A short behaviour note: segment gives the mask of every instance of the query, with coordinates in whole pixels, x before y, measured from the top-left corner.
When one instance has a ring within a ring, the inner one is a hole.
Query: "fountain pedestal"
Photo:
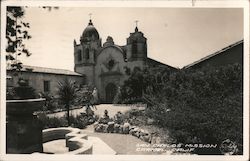
[[[38,117],[32,113],[35,111],[41,109],[44,103],[45,99],[29,99],[25,100],[7,100],[6,105],[7,119],[6,128],[6,152],[10,154],[29,154],[35,152],[41,152],[43,151],[42,140],[42,125],[37,118]]]

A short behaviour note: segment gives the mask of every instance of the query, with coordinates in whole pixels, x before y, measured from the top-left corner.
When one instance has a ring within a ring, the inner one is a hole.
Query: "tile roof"
[[[21,70],[21,71],[26,72],[44,73],[55,74],[67,75],[82,76],[82,74],[78,73],[77,73],[73,71],[62,69],[51,68],[41,67],[34,66],[22,65],[23,67]],[[11,69],[6,69],[9,70]]]
[[[168,67],[168,68],[178,70],[178,68],[165,64],[153,59],[149,58],[145,59],[147,60],[147,64],[152,67],[152,66],[156,66],[154,65],[159,66],[160,65]]]
[[[224,52],[224,51],[228,51],[227,50],[232,48],[238,45],[243,43],[243,40],[241,40],[237,42],[222,49],[214,53],[204,57],[199,60],[196,61],[188,65],[183,67],[183,69],[185,69],[193,66],[202,62],[211,58]]]

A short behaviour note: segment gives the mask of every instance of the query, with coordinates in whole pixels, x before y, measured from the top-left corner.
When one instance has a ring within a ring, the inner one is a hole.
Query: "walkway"
[[[50,141],[43,144],[43,152],[49,154],[64,154],[69,152],[69,149],[70,148],[66,147],[66,143],[65,139],[60,139],[58,140]],[[102,140],[101,139],[97,137],[89,136],[88,139],[89,142],[92,142],[93,146],[93,149],[92,154],[95,155],[115,155],[116,153],[116,151],[115,151]]]
[[[98,105],[97,104],[96,109],[93,109],[96,115],[102,116],[104,114],[104,110],[107,109],[109,113],[109,116],[112,117],[119,111],[121,111],[123,113],[131,109],[136,108],[144,108],[142,107],[131,106],[121,105],[105,104],[100,104],[102,105]],[[85,112],[85,109],[81,108],[79,109],[75,109],[70,111],[70,115],[76,116],[81,114],[79,113]],[[47,114],[48,117],[63,117],[66,113],[66,111],[61,111],[63,112],[59,112],[51,114]]]
[[[158,153],[148,152],[144,152],[135,150],[137,149],[136,145],[139,144],[147,144],[147,143],[139,139],[138,138],[128,134],[124,134],[106,133],[100,133],[94,132],[94,129],[92,124],[85,129],[81,130],[84,131],[82,132],[89,135],[87,136],[97,137],[101,139],[103,141],[109,146],[116,151],[117,154],[121,154],[138,155],[146,155],[148,154],[155,155]]]

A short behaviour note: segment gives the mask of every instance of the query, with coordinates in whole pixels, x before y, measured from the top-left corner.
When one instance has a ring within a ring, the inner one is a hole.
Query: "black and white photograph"
[[[235,159],[248,160],[249,154],[249,131],[249,34],[249,1],[238,1],[236,7],[225,2],[224,7],[221,3],[205,6],[202,1],[185,1],[183,6],[178,3],[169,6],[165,3],[159,2],[130,2],[123,1],[111,3],[96,1],[55,1],[51,3],[47,1],[2,1],[1,8],[1,129],[1,161],[25,159],[27,157],[53,159],[54,155],[59,160],[72,158],[82,160],[88,158],[97,159],[124,157],[129,160],[140,156],[142,161],[148,158],[167,160],[173,157],[183,157],[189,159],[193,157],[214,159],[219,160],[229,157],[240,157]]]

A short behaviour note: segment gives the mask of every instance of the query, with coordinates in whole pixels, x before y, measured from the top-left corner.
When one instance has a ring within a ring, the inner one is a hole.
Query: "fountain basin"
[[[15,100],[6,100],[6,111],[7,115],[33,115],[31,114],[35,111],[41,110],[42,106],[44,105],[45,99],[43,98],[39,98],[37,99],[33,99]]]
[[[58,140],[59,142],[63,139],[65,140],[65,144],[69,151],[64,154],[92,154],[93,148],[92,142],[89,141],[88,138],[87,134],[85,134],[81,133],[81,130],[77,128],[65,127],[62,127],[58,128],[52,128],[43,130],[43,144],[45,143],[52,142]],[[50,153],[50,149],[48,147],[45,152]]]

